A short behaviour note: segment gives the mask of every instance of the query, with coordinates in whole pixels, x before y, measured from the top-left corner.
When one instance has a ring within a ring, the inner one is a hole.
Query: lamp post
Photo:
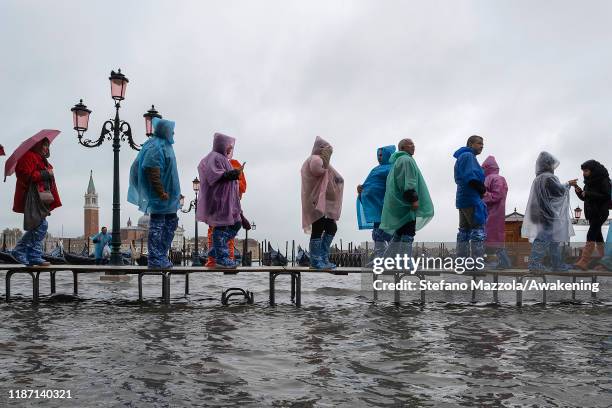
[[[245,239],[243,244],[242,265],[243,266],[248,266],[247,264],[247,260],[248,240],[248,231],[250,230],[245,229]],[[256,229],[256,223],[253,221],[251,224],[251,229],[254,230]]]
[[[119,114],[120,102],[125,99],[125,92],[129,79],[119,71],[112,71],[109,78],[111,89],[111,96],[115,103],[115,117],[104,122],[100,135],[97,140],[83,139],[84,134],[88,129],[89,117],[91,112],[83,102],[82,98],[72,109],[74,129],[77,133],[79,144],[89,148],[101,146],[105,139],[111,141],[114,155],[113,162],[113,209],[111,255],[110,264],[115,266],[123,264],[122,256],[120,252],[121,245],[120,226],[120,190],[119,167],[119,154],[122,141],[127,143],[134,150],[140,150],[140,145],[136,144],[132,137],[131,127],[129,123],[120,119]],[[153,117],[161,117],[157,111],[153,108],[144,115],[147,128],[147,136],[151,128],[151,121]]]
[[[198,200],[198,194],[200,187],[200,180],[196,177],[192,182],[193,190],[195,194],[195,199],[191,201],[188,209],[183,211],[182,207],[184,206],[184,197],[181,197],[180,202],[181,212],[185,213],[189,213],[193,207],[195,218],[194,216],[195,226],[195,239],[194,252],[192,262],[192,266],[203,266],[200,260],[198,242],[199,241],[198,234],[197,206]]]

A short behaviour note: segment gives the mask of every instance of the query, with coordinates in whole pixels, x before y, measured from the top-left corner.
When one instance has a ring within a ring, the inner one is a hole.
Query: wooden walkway
[[[185,295],[189,295],[189,274],[204,273],[224,273],[229,274],[228,278],[237,273],[267,273],[269,281],[269,302],[273,307],[276,303],[275,294],[276,278],[281,275],[290,275],[291,281],[291,300],[297,307],[301,306],[301,274],[317,274],[342,275],[367,273],[372,276],[372,281],[380,279],[379,275],[374,275],[370,269],[355,267],[341,267],[334,270],[312,270],[307,267],[291,266],[261,266],[241,267],[231,270],[219,268],[197,267],[186,267],[178,266],[171,269],[149,269],[145,266],[73,265],[53,265],[45,267],[32,267],[14,264],[0,264],[0,271],[6,271],[5,282],[5,296],[8,303],[11,299],[11,278],[16,274],[28,274],[32,279],[32,298],[34,302],[38,302],[40,297],[40,276],[45,273],[49,274],[51,295],[56,293],[55,279],[58,272],[71,272],[73,276],[73,295],[78,295],[78,274],[105,273],[116,275],[138,275],[138,284],[139,300],[143,300],[142,280],[146,276],[162,276],[162,282],[161,297],[164,304],[170,304],[170,283],[172,275],[183,275],[185,279]],[[496,284],[500,277],[513,277],[521,283],[525,278],[539,278],[545,283],[549,277],[572,277],[574,284],[577,278],[590,278],[592,283],[597,282],[597,277],[612,277],[612,272],[595,270],[581,271],[535,273],[522,269],[474,271],[457,274],[447,270],[421,270],[413,275],[403,272],[384,272],[395,277],[395,283],[407,278],[420,280],[428,277],[444,275],[457,275],[470,277],[474,280],[491,277]],[[522,305],[522,291],[516,290],[517,305]],[[493,302],[498,303],[499,299],[497,289],[493,293]],[[400,291],[395,290],[394,302],[399,303]],[[420,290],[421,302],[425,303],[426,291]],[[222,299],[229,299],[230,292],[223,294]],[[230,288],[232,297],[239,288]],[[543,290],[543,303],[546,304],[546,291]],[[472,290],[472,301],[476,296],[476,290]],[[375,300],[377,300],[378,291],[373,291]],[[592,298],[596,298],[596,292],[591,292]]]

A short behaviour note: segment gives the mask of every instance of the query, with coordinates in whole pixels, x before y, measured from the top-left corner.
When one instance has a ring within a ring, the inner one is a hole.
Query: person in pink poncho
[[[239,180],[243,167],[234,169],[229,159],[235,144],[235,138],[215,132],[212,151],[202,159],[198,167],[199,176],[201,181],[200,194],[196,211],[196,219],[214,227],[212,241],[213,239],[213,248],[208,252],[214,256],[216,265],[225,268],[236,268],[238,264],[229,257],[228,242],[235,237],[241,226],[241,210],[239,190]]]
[[[507,269],[511,267],[511,262],[505,248],[505,206],[508,188],[505,178],[499,175],[499,167],[494,156],[488,156],[482,165],[485,176],[485,181],[484,183],[486,190],[483,200],[487,206],[488,216],[485,229],[486,231],[486,239],[485,244],[487,248],[495,250],[497,258],[497,262],[494,266],[498,269]]]
[[[330,161],[333,150],[332,145],[317,135],[311,154],[304,163],[301,170],[302,226],[305,232],[311,234],[309,247],[311,256],[311,269],[333,269],[337,266],[329,261],[329,250],[337,229],[336,221],[340,218],[342,204],[344,181],[341,175],[331,166]]]

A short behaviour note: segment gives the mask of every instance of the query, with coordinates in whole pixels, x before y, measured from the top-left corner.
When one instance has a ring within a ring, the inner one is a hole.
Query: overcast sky
[[[200,1],[0,1],[0,82],[3,144],[8,156],[21,141],[44,127],[63,131],[52,146],[52,160],[63,204],[49,219],[51,234],[79,235],[83,232],[82,210],[90,168],[100,196],[100,223],[111,226],[112,198],[112,148],[110,142],[92,150],[79,145],[73,129],[70,109],[81,97],[92,111],[88,137],[98,137],[102,123],[113,115],[108,74],[119,67],[130,80],[120,116],[131,123],[137,141],[145,140],[143,114],[153,102],[164,117],[176,121],[175,147],[184,195],[192,199],[191,183],[200,159],[211,150],[213,132],[222,132],[237,138],[235,158],[246,162],[248,189],[242,201],[246,216],[258,224],[253,236],[284,244],[287,239],[307,240],[301,229],[299,170],[318,134],[334,145],[333,165],[345,178],[344,205],[338,233],[344,240],[365,241],[370,232],[356,230],[355,188],[376,164],[376,148],[411,136],[417,145],[416,159],[428,184],[436,210],[435,219],[417,235],[417,240],[454,240],[458,217],[454,208],[453,153],[474,132],[486,138],[481,163],[488,154],[495,155],[510,187],[506,211],[524,210],[538,152],[548,150],[561,160],[558,176],[563,180],[580,177],[580,162],[593,158],[611,166],[612,90],[612,2],[536,1]],[[122,225],[139,217],[136,207],[126,202],[128,171],[136,153],[123,144],[121,154]],[[0,227],[22,226],[22,216],[11,212],[15,177],[0,185]],[[193,213],[180,216],[189,236],[193,234]],[[572,207],[579,203],[572,195]]]

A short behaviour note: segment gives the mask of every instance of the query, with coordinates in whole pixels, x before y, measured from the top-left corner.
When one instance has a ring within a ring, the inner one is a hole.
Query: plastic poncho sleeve
[[[484,175],[480,166],[477,165],[472,154],[461,154],[457,160],[457,181],[463,184],[467,185],[470,181],[474,180],[483,183]]]
[[[483,198],[483,201],[488,205],[494,204],[499,202],[505,198],[507,192],[507,188],[502,181],[501,177],[497,177],[492,180],[491,184],[488,189]]]
[[[321,156],[314,155],[312,160],[310,162],[309,167],[311,172],[314,176],[319,177],[323,176],[326,172],[328,170],[323,167],[323,160],[319,157]]]

